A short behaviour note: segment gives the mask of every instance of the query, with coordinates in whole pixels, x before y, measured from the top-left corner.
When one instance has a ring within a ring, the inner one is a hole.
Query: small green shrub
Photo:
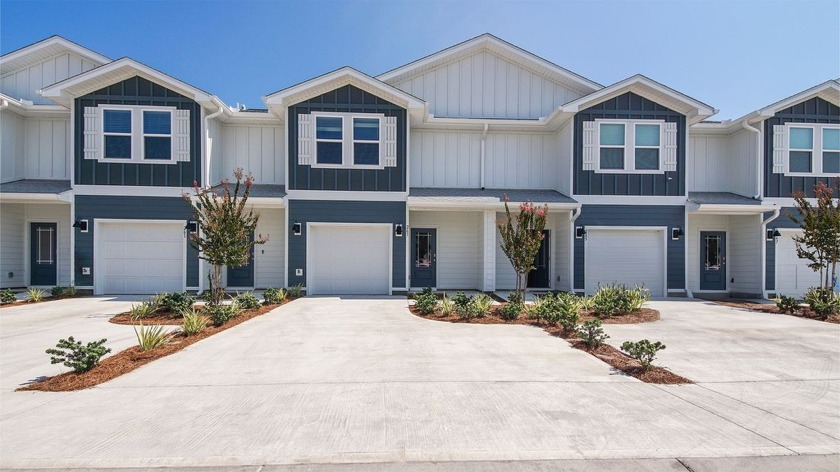
[[[288,288],[287,293],[289,298],[300,298],[303,294],[303,285],[301,284],[297,284],[292,287]]]
[[[777,307],[782,313],[788,313],[792,314],[796,312],[799,308],[799,302],[793,297],[781,295],[774,299]]]
[[[112,350],[103,346],[107,339],[102,339],[98,341],[90,342],[85,345],[80,341],[76,341],[71,335],[68,339],[60,339],[55,348],[47,349],[46,353],[51,355],[51,364],[56,364],[61,363],[79,373],[87,372],[98,364],[101,358]]]
[[[445,316],[449,316],[455,313],[455,305],[453,301],[449,298],[444,293],[442,298],[437,301],[437,309],[441,314]]]
[[[415,302],[415,306],[420,312],[422,314],[427,315],[435,312],[437,304],[437,298],[430,287],[426,287],[418,294],[414,294]]]
[[[191,308],[197,299],[185,292],[175,292],[171,293],[163,292],[156,297],[156,303],[161,308],[167,311],[175,313],[180,313]]]
[[[141,320],[150,316],[154,313],[157,309],[155,305],[148,301],[144,301],[137,305],[132,304],[129,313],[130,317],[134,320]]]
[[[596,315],[601,318],[607,318],[633,312],[641,309],[644,303],[650,300],[650,291],[641,286],[637,286],[631,289],[619,284],[610,284],[612,285],[599,286],[592,298],[592,309]]]
[[[557,308],[559,312],[559,323],[566,332],[573,332],[579,321],[579,313],[584,304],[584,299],[571,293],[562,292],[555,295]]]
[[[529,314],[532,318],[550,325],[557,325],[561,320],[560,300],[557,295],[550,293],[540,296],[528,310]]]
[[[186,336],[192,336],[199,333],[207,326],[207,322],[201,313],[192,308],[183,312],[183,321],[182,330]]]
[[[65,288],[61,286],[55,286],[50,289],[51,296],[55,298],[59,297],[65,294]]]
[[[241,313],[241,308],[235,300],[232,303],[213,306],[208,304],[205,308],[205,311],[216,326],[221,326],[231,319],[237,316]]]
[[[273,304],[277,304],[281,303],[286,299],[287,295],[286,291],[282,288],[268,288],[263,292],[264,302],[266,305]]]
[[[251,292],[243,292],[245,293],[238,294],[235,298],[239,305],[243,310],[258,309],[261,305],[259,299]]]
[[[644,371],[649,370],[657,352],[666,348],[666,346],[660,342],[651,343],[648,339],[643,339],[635,342],[629,341],[624,342],[621,346],[621,350],[625,352],[631,357],[639,361]]]
[[[65,287],[64,288],[64,292],[65,296],[74,297],[77,295],[77,290],[75,286],[74,285],[70,285]]]
[[[516,320],[524,309],[524,305],[520,302],[509,302],[502,306],[499,312],[502,318],[508,321]]]
[[[811,310],[824,319],[833,314],[840,312],[840,297],[832,291],[822,289],[817,287],[813,287],[808,290],[804,297],[804,301],[809,304]]]
[[[46,292],[44,290],[35,288],[29,288],[27,294],[28,301],[33,302],[38,302],[42,300],[46,296]]]
[[[451,299],[455,307],[456,313],[463,317],[468,318],[473,317],[470,309],[471,302],[472,304],[473,297],[466,296],[464,292],[460,291]]]
[[[141,324],[139,328],[135,326],[134,331],[137,338],[138,344],[142,351],[148,351],[161,346],[169,342],[171,338],[171,334],[167,332],[165,327],[162,325],[155,325],[145,326]]]
[[[15,302],[18,299],[13,291],[9,289],[5,289],[0,292],[0,304],[6,304]]]
[[[605,340],[610,337],[603,331],[601,320],[596,319],[588,321],[577,327],[577,335],[591,348],[596,348],[602,345]]]
[[[524,305],[524,301],[523,296],[521,292],[514,291],[509,294],[508,301],[510,303],[518,304],[520,305]]]
[[[491,297],[483,293],[473,298],[471,305],[471,310],[473,315],[477,317],[484,317],[488,315],[492,307],[493,301]]]

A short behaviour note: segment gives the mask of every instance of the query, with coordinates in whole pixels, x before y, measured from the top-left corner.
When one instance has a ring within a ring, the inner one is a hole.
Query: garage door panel
[[[808,265],[809,261],[799,258],[796,252],[796,244],[792,238],[802,233],[796,231],[790,232],[784,231],[776,244],[776,291],[782,295],[802,298],[810,287],[820,286],[822,284],[819,272],[812,270]]]
[[[381,227],[359,226],[317,227],[311,228],[309,245],[310,294],[389,294],[390,229]]]
[[[185,266],[184,254],[185,242],[183,232],[183,224],[179,222],[167,223],[115,223],[103,223],[96,240],[99,247],[97,266],[100,273],[97,279],[101,285],[97,287],[97,292],[108,294],[152,294],[164,291],[174,292],[183,290]]]
[[[587,243],[585,259],[585,286],[587,294],[594,292],[599,284],[602,286],[614,283],[630,286],[642,284],[651,291],[653,296],[663,296],[665,261],[663,236],[661,231],[651,230],[594,230],[587,231]]]

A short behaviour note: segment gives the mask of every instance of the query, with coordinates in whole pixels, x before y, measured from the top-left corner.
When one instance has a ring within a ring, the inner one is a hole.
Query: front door
[[[30,285],[41,286],[55,286],[57,283],[57,223],[31,223],[30,264]]]
[[[533,264],[535,269],[529,272],[527,276],[527,288],[550,288],[550,232],[546,229],[543,233],[543,238],[539,249]]]
[[[228,267],[227,272],[227,286],[232,287],[254,287],[254,246],[250,246],[248,264],[237,268],[232,268]],[[251,234],[249,238],[253,241],[253,234]]]
[[[701,245],[700,250],[700,290],[726,290],[727,285],[726,278],[726,233],[718,231],[700,232]]]
[[[436,229],[411,229],[411,236],[412,257],[411,268],[411,286],[420,288],[431,287],[436,287]]]

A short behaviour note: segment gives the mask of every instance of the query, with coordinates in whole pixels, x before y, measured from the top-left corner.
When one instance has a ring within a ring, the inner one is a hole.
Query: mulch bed
[[[444,315],[437,313],[426,315],[421,314],[412,304],[409,308],[412,314],[425,319],[455,323],[527,325],[534,326],[542,329],[553,336],[560,337],[566,340],[574,347],[590,354],[608,364],[612,367],[644,382],[655,384],[692,384],[691,380],[678,375],[665,368],[653,366],[645,372],[638,362],[612,346],[604,344],[594,349],[589,348],[586,344],[572,333],[566,333],[561,327],[549,325],[520,315],[517,319],[509,321],[502,318],[499,314],[501,307],[496,305],[488,316],[480,318],[465,319],[456,314]],[[660,311],[644,308],[634,313],[617,316],[602,320],[603,324],[632,324],[656,321],[660,319]],[[583,313],[579,320],[583,322],[596,318],[592,313]]]
[[[85,373],[67,372],[53,377],[49,377],[18,388],[17,391],[71,391],[89,388],[108,381],[134,370],[154,360],[167,356],[201,340],[268,312],[293,300],[288,299],[279,304],[267,305],[254,310],[248,310],[219,327],[210,324],[198,334],[188,337],[181,332],[173,336],[172,341],[165,345],[149,351],[141,351],[139,346],[134,346],[102,360],[97,366]],[[150,325],[152,318],[144,319],[144,324]]]
[[[183,317],[180,313],[172,312],[156,312],[151,316],[140,319],[133,319],[129,312],[125,312],[116,315],[109,319],[110,323],[125,325],[183,325]]]
[[[815,313],[809,308],[803,305],[800,309],[793,313],[785,312],[781,312],[776,305],[756,303],[744,300],[715,300],[714,302],[721,305],[748,310],[749,311],[773,314],[779,314],[814,320],[827,322],[831,323],[840,324],[840,314],[835,314],[825,318]]]
[[[46,302],[59,300],[73,298],[79,298],[85,295],[62,295],[58,296],[46,296],[40,300],[38,302],[26,299],[0,305],[0,308],[12,307],[24,305],[36,304]]]

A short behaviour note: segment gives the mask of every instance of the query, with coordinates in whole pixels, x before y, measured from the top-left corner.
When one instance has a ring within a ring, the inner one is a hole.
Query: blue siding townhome
[[[527,201],[550,206],[545,238],[527,282],[534,289],[590,293],[605,283],[644,284],[656,296],[741,296],[802,295],[817,277],[795,254],[796,225],[787,215],[793,204],[791,194],[840,175],[840,82],[828,81],[735,120],[709,121],[717,109],[640,74],[605,87],[487,33],[374,77],[347,66],[264,96],[265,109],[231,108],[214,95],[130,58],[113,60],[57,35],[0,57],[0,288],[73,284],[101,295],[205,289],[207,266],[187,242],[191,215],[181,196],[194,185],[215,186],[241,166],[257,180],[249,202],[261,215],[258,232],[270,235],[247,266],[224,271],[228,287],[246,289],[302,284],[310,294],[387,294],[426,287],[491,291],[513,288],[516,276],[500,248],[497,227],[506,195],[514,206]]]

